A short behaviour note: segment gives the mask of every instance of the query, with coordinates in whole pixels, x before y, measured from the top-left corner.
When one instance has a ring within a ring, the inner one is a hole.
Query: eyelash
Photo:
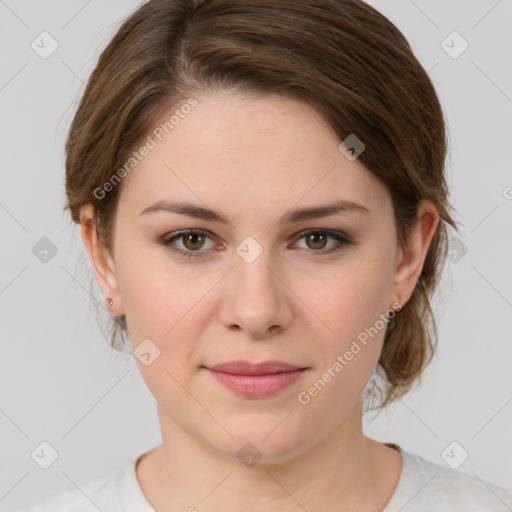
[[[182,231],[170,237],[165,237],[160,240],[160,243],[173,252],[185,257],[201,258],[206,257],[199,254],[207,252],[202,250],[193,251],[189,250],[185,251],[178,249],[172,245],[174,241],[184,237],[186,235],[202,235],[211,239],[213,238],[205,231],[192,229]],[[311,252],[323,255],[331,254],[340,251],[346,246],[352,244],[349,238],[341,233],[329,230],[311,229],[300,232],[297,241],[309,235],[316,234],[325,234],[339,242],[338,244],[326,250],[311,250]]]

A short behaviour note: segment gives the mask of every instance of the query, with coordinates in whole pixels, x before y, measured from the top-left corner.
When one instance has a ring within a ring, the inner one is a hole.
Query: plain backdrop
[[[103,302],[97,284],[91,297],[88,284],[92,273],[79,231],[64,212],[64,140],[79,97],[99,55],[122,21],[140,3],[133,0],[56,0],[50,1],[0,0],[0,39],[1,177],[0,200],[1,249],[0,282],[0,510],[7,511],[36,502],[44,496],[117,467],[129,457],[147,450],[161,442],[155,402],[142,380],[131,355],[113,352],[97,323],[94,301]],[[377,0],[371,3],[399,27],[432,79],[446,114],[450,139],[447,173],[452,200],[462,224],[461,235],[451,241],[450,256],[435,305],[439,321],[439,349],[420,386],[381,414],[364,416],[365,434],[380,441],[393,442],[438,464],[457,463],[458,469],[512,490],[512,345],[510,326],[512,315],[512,173],[510,150],[512,139],[512,2],[508,0]],[[35,455],[43,446],[59,455],[50,468],[42,469]],[[51,50],[58,43],[56,50],[44,59],[41,52]],[[100,307],[104,320],[110,314]]]

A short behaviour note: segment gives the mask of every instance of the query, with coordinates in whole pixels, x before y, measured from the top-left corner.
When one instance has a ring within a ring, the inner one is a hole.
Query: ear
[[[99,239],[95,221],[93,205],[88,204],[82,207],[80,213],[81,235],[90,258],[96,279],[102,292],[104,304],[114,315],[124,315],[124,310],[119,291],[118,282],[114,260],[103,245]],[[111,306],[106,300],[106,296],[110,296],[114,302]]]
[[[430,243],[436,231],[439,221],[439,215],[437,210],[433,204],[429,201],[424,200],[420,202],[418,209],[418,219],[416,227],[410,235],[405,248],[400,247],[397,255],[393,280],[393,293],[402,306],[409,300],[413,293],[422,270]]]

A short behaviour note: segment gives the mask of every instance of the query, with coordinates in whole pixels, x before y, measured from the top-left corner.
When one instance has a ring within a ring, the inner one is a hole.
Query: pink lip
[[[270,395],[286,387],[298,379],[307,368],[300,367],[279,361],[267,361],[260,363],[253,363],[239,360],[224,363],[209,367],[205,367],[217,380],[232,390],[247,396],[257,397]]]

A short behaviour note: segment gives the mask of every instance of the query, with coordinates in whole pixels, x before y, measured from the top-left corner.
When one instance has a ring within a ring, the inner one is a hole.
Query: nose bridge
[[[265,248],[252,237],[247,237],[236,249],[237,255],[234,260],[235,264],[234,278],[236,279],[236,284],[235,289],[238,295],[237,298],[243,300],[245,295],[249,304],[252,299],[256,299],[265,302],[276,301],[276,295],[279,291],[276,286],[276,279],[273,268],[275,264],[272,257],[272,250],[267,247]]]
[[[290,312],[284,288],[276,274],[276,265],[270,248],[264,247],[252,237],[246,237],[236,249],[237,253],[234,257],[234,268],[230,275],[231,284],[230,289],[230,299],[223,309],[223,320],[226,325],[237,325],[243,329],[250,331],[251,335],[259,336],[265,333],[267,329],[276,325],[283,327],[290,320]]]

